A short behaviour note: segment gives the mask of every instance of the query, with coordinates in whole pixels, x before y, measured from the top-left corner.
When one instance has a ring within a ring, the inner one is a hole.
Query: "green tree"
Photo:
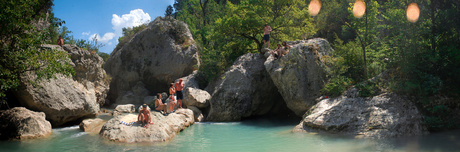
[[[24,0],[20,1],[14,0],[4,0],[0,2],[0,77],[0,98],[5,102],[3,99],[6,95],[6,92],[17,88],[20,84],[20,75],[29,71],[35,72],[37,76],[36,81],[52,78],[58,73],[61,73],[65,75],[71,75],[73,71],[72,66],[67,62],[69,61],[68,54],[64,52],[52,50],[43,50],[38,48],[47,38],[46,31],[38,29],[33,23],[46,16],[44,14],[50,10],[52,5],[52,1],[46,0]]]
[[[368,75],[366,56],[366,48],[372,45],[376,42],[378,38],[380,25],[378,23],[380,22],[379,13],[380,4],[375,0],[365,0],[366,10],[365,15],[361,18],[355,18],[353,15],[353,3],[350,3],[350,7],[348,8],[349,12],[349,22],[345,22],[345,28],[352,31],[355,34],[363,53],[364,68],[363,70],[364,75],[364,79],[367,79]]]
[[[282,41],[296,40],[314,35],[316,31],[312,23],[312,19],[307,12],[307,6],[303,0],[287,0],[283,1],[273,0],[243,0],[237,5],[227,2],[227,9],[225,15],[217,19],[215,27],[214,37],[222,37],[228,42],[241,45],[237,47],[241,50],[261,50],[263,45],[262,36],[262,31],[265,23],[267,23],[273,28],[271,35],[272,46],[273,46]]]
[[[171,16],[173,13],[173,7],[170,5],[168,5],[165,12],[165,16]]]

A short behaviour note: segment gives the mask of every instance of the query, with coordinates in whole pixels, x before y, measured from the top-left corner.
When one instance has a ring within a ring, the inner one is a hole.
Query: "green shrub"
[[[433,106],[429,106],[425,108],[426,113],[425,116],[424,122],[425,126],[427,126],[430,131],[437,131],[454,128],[454,122],[451,117],[452,113],[452,109],[451,111],[447,106],[443,105],[437,105]]]
[[[325,86],[321,91],[322,94],[325,95],[333,97],[340,96],[351,84],[351,79],[348,78],[343,76],[337,76],[339,77],[332,78],[329,83],[325,85]]]
[[[357,85],[356,84],[356,89],[357,87],[359,91],[359,95],[362,97],[369,97],[377,95],[380,93],[380,88],[379,90],[378,84],[368,81],[361,83]]]

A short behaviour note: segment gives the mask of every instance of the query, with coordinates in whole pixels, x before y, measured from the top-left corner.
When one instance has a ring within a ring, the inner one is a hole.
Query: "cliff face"
[[[158,92],[163,92],[167,90],[171,82],[176,79],[190,74],[199,67],[199,60],[197,47],[186,24],[171,18],[165,18],[159,17],[149,24],[147,28],[137,34],[128,42],[118,50],[113,51],[104,67],[112,77],[111,86],[108,97],[110,101],[109,105],[114,104],[125,104],[129,103],[136,104],[141,104],[150,99]]]
[[[207,89],[212,95],[210,102],[210,111],[206,120],[209,121],[238,121],[245,117],[267,114],[277,107],[285,105],[276,87],[273,83],[264,67],[264,57],[260,54],[246,54],[239,57],[229,69],[210,86]]]
[[[321,96],[320,91],[328,81],[325,74],[326,68],[321,57],[325,55],[330,55],[333,51],[329,43],[324,39],[317,38],[304,41],[287,42],[292,47],[287,55],[275,60],[271,55],[264,63],[265,67],[274,83],[278,89],[286,103],[288,108],[295,112],[297,116],[302,116],[312,106],[317,103],[316,98]]]
[[[71,45],[65,45],[62,47],[55,45],[43,45],[42,48],[49,48],[69,52],[71,59],[71,64],[74,68],[75,72],[75,76],[71,77],[66,77],[57,73],[56,78],[48,81],[41,81],[35,86],[29,82],[34,80],[37,76],[32,72],[28,72],[21,76],[22,85],[15,93],[21,105],[30,109],[44,112],[53,126],[57,126],[65,124],[65,123],[75,121],[85,117],[92,117],[99,112],[99,107],[105,102],[105,96],[108,91],[108,81],[109,79],[102,68],[103,60],[97,55],[90,52]]]

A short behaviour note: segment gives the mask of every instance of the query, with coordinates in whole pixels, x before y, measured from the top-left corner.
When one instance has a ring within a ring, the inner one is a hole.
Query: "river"
[[[376,151],[425,151],[429,152],[438,151],[460,151],[460,130],[438,133],[434,133],[425,136],[405,138],[376,140],[366,139],[357,139],[350,137],[330,134],[302,133],[292,133],[291,131],[294,126],[298,124],[297,120],[257,118],[240,122],[218,123],[196,123],[180,133],[171,141],[163,143],[144,143],[128,144],[112,142],[102,138],[98,135],[81,132],[77,126],[53,129],[53,135],[45,139],[39,139],[20,141],[0,141],[0,151],[27,151],[54,152],[73,151],[77,152],[86,151],[127,151],[131,152],[140,151],[194,151],[192,152],[207,151],[219,152],[226,151],[288,151],[335,152],[339,151],[343,152]]]

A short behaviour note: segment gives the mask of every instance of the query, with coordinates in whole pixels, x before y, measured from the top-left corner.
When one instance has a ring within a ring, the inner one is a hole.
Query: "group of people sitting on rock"
[[[275,58],[276,59],[277,59],[289,53],[290,46],[284,41],[283,43],[282,41],[282,46],[279,44],[277,44],[277,49],[270,51],[270,55],[274,56]],[[264,33],[263,31],[264,37],[263,36],[264,45],[267,49],[270,43],[270,33],[272,30],[272,28],[266,22],[264,29]]]
[[[157,93],[157,99],[155,99],[155,111],[162,112],[165,116],[169,114],[170,113],[175,112],[174,108],[176,107],[176,103],[178,108],[182,108],[183,93],[184,85],[182,78],[176,83],[172,83],[170,84],[169,93],[169,98],[168,96],[169,102],[169,113],[167,113],[167,107],[168,103],[163,102],[161,93]],[[151,124],[150,119],[151,121],[150,111],[147,107],[147,105],[143,103],[142,108],[139,112],[138,117],[138,122],[140,122],[142,126],[148,128],[148,125]]]
[[[285,41],[282,43],[283,47],[279,44],[277,44],[277,49],[270,51],[270,55],[274,56],[275,59],[277,59],[289,53],[289,49],[291,48]]]

